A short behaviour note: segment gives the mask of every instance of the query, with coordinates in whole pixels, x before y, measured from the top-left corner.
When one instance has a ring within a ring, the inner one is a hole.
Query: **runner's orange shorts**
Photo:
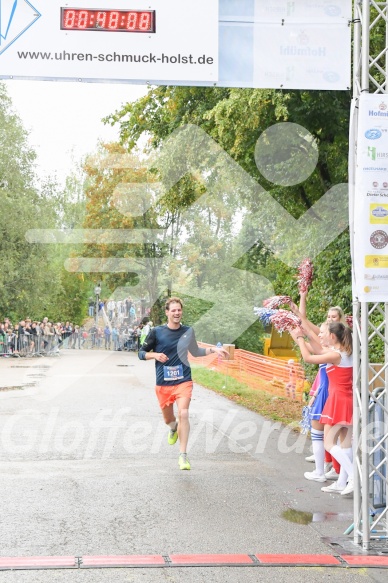
[[[174,385],[159,385],[155,386],[156,393],[161,409],[163,409],[168,406],[174,403],[178,399],[183,397],[191,399],[192,395],[193,385],[193,381],[187,381],[182,383]]]

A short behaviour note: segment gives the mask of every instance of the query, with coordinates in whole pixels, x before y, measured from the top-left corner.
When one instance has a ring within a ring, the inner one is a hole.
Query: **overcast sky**
[[[75,83],[75,82],[10,80],[5,82],[10,97],[23,125],[30,133],[30,144],[38,154],[39,176],[56,175],[61,182],[71,172],[74,160],[78,160],[87,154],[95,151],[99,140],[112,141],[118,139],[118,127],[113,128],[102,123],[101,119],[118,109],[125,103],[136,99],[146,93],[146,87],[126,84]]]

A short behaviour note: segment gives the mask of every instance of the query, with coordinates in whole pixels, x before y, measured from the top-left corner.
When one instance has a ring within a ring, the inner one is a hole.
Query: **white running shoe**
[[[329,480],[337,480],[339,477],[339,475],[334,468],[332,468],[326,473],[325,471],[325,477]]]
[[[332,463],[330,462],[325,462],[324,465],[324,472],[325,474],[329,472],[330,471],[332,467]]]
[[[305,461],[314,463],[315,461],[315,456],[313,453],[312,455],[305,457]]]
[[[326,486],[321,488],[321,491],[331,493],[337,493],[341,494],[344,489],[344,487],[343,486],[339,486],[337,480],[330,485],[331,486]]]
[[[309,480],[320,482],[324,482],[326,481],[326,477],[322,474],[318,474],[316,470],[312,471],[314,472],[306,472],[304,473],[304,477]]]
[[[354,490],[354,487],[353,478],[349,478],[348,482],[345,488],[342,490],[341,495],[345,495],[352,494]]]

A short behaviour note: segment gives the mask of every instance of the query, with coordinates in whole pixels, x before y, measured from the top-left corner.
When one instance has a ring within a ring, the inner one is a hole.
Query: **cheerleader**
[[[290,305],[292,311],[302,322],[302,326],[305,331],[306,335],[309,340],[320,332],[320,328],[307,319],[307,290],[300,290],[300,303],[299,308],[292,302]],[[337,461],[325,450],[325,475],[326,479],[335,480],[339,477],[340,467]],[[343,310],[339,306],[329,307],[327,314],[326,322],[340,322],[347,324]],[[325,387],[321,397],[325,393],[327,398],[328,394],[327,388],[328,382],[325,367],[327,365],[321,365],[317,376],[312,387]],[[315,422],[319,421],[321,411],[315,407]],[[322,432],[321,434],[323,437],[323,425],[314,427],[312,422],[312,428]],[[306,461],[315,461],[315,455],[307,456]],[[317,391],[311,390],[310,395],[313,398]],[[321,398],[320,403],[323,409],[324,403]],[[307,479],[314,479],[313,476]],[[309,473],[314,476],[313,472]]]
[[[326,370],[329,382],[329,394],[320,417],[320,423],[324,425],[324,447],[341,465],[339,480],[323,490],[337,492],[345,495],[353,492],[352,429],[353,403],[353,370],[352,347],[352,331],[341,322],[332,322],[328,324],[326,332],[320,332],[321,343],[329,346],[328,351],[320,354],[311,354],[304,338],[304,331],[300,328],[290,332],[300,349],[303,360],[307,363],[322,365],[326,364]]]

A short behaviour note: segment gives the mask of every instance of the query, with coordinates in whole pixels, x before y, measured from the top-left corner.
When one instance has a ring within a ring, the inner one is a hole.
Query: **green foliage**
[[[112,125],[120,123],[120,140],[127,145],[130,151],[137,147],[140,138],[144,135],[148,135],[150,148],[157,148],[162,140],[168,137],[173,130],[185,124],[192,123],[202,126],[206,129],[210,129],[211,124],[205,124],[205,114],[213,108],[220,100],[229,95],[230,90],[221,88],[185,87],[162,86],[150,89],[147,95],[132,103],[126,104],[122,109],[107,117],[104,121]]]
[[[89,296],[90,282],[81,274],[70,273],[64,270],[61,279],[61,292],[55,297],[55,305],[51,305],[50,317],[56,321],[68,320],[74,323],[82,324],[88,312],[88,305],[87,300]]]
[[[149,200],[155,200],[156,196],[155,178],[143,167],[136,155],[125,158],[126,152],[119,144],[104,144],[95,156],[87,160],[84,166],[84,170],[87,177],[85,186],[86,208],[83,227],[89,229],[116,230],[120,235],[120,230],[141,229],[166,229],[178,219],[175,211],[158,212],[159,208],[152,208],[148,211]],[[102,233],[99,241],[84,246],[82,255],[86,257],[97,257],[121,260],[128,259],[128,263],[133,265],[133,271],[117,271],[113,269],[105,274],[91,275],[95,281],[103,280],[111,293],[129,284],[136,285],[137,298],[148,294],[152,304],[159,295],[160,281],[164,281],[166,276],[166,268],[160,268],[161,260],[168,252],[169,247],[162,232],[160,236],[154,230],[154,236],[141,238],[127,243],[106,243]]]
[[[213,303],[209,301],[205,301],[200,299],[183,294],[178,295],[182,301],[184,306],[183,313],[183,318],[182,320],[185,325],[192,326],[211,309]],[[177,296],[173,291],[172,296]],[[163,314],[164,316],[164,309]]]
[[[327,312],[330,307],[339,305],[347,315],[352,313],[351,278],[351,262],[349,246],[349,232],[345,231],[332,243],[313,261],[314,269],[313,283],[309,291],[307,304],[308,312],[308,318],[317,325],[326,319]],[[244,257],[241,265],[252,271],[263,274],[271,281],[277,295],[290,295],[296,303],[298,302],[297,269],[291,268],[279,261],[269,252],[263,252],[263,245],[259,244],[251,249]]]
[[[0,270],[1,274],[0,295],[0,317],[10,316],[15,320],[28,315],[32,317],[41,310],[41,305],[51,297],[58,282],[57,274],[50,271],[50,251],[48,246],[29,243],[24,236],[29,228],[46,228],[55,225],[55,216],[49,200],[51,194],[46,190],[39,191],[34,185],[34,166],[35,154],[28,144],[27,140],[28,136],[19,119],[14,113],[4,87],[0,84]]]
[[[370,324],[368,332],[369,340],[368,344],[369,354],[369,361],[375,363],[385,363],[385,343],[383,339],[380,335],[384,337],[385,331],[383,324],[385,317],[383,306],[377,305],[377,308],[372,311],[369,315],[369,320]]]
[[[236,348],[242,349],[256,353],[263,354],[264,340],[265,336],[265,332],[262,325],[260,321],[257,321],[252,325],[234,341]]]
[[[73,229],[80,225],[84,207],[82,187],[82,180],[75,174],[68,178],[65,188],[59,187],[55,180],[49,179],[40,184],[35,174],[34,163],[36,156],[28,144],[28,136],[19,119],[12,111],[12,104],[6,93],[4,86],[0,85],[0,270],[2,274],[0,288],[0,319],[7,316],[14,322],[27,317],[41,319],[46,316],[53,320],[70,320],[81,321],[88,314],[85,307],[87,282],[83,276],[70,273],[64,268],[64,261],[72,254],[72,248],[64,245],[49,243],[30,243],[26,238],[26,232],[30,229]]]
[[[119,125],[122,145],[131,152],[147,136],[147,151],[156,150],[173,131],[185,124],[196,124],[208,133],[232,158],[264,187],[266,191],[296,218],[302,215],[332,186],[347,182],[348,136],[350,97],[346,92],[294,91],[177,87],[152,88],[146,96],[114,113],[105,121]],[[197,315],[202,337],[214,343],[227,335],[228,319],[239,318],[244,311],[243,304],[234,297],[230,271],[224,268],[225,259],[236,241],[232,228],[234,216],[239,215],[243,226],[239,235],[242,250],[247,237],[250,241],[257,230],[255,213],[270,224],[271,215],[263,216],[260,198],[242,190],[235,198],[227,198],[228,185],[222,186],[222,168],[211,168],[208,184],[216,184],[220,205],[217,209],[210,199],[196,199],[201,192],[197,177],[186,177],[167,194],[164,201],[165,209],[173,207],[176,212],[182,211],[179,221],[184,221],[185,239],[174,248],[175,272],[170,262],[170,279],[173,288],[178,268],[183,271],[196,296],[213,302],[213,308],[204,314],[196,306],[192,315]],[[301,125],[312,137],[318,148],[318,162],[314,171],[303,183],[287,187],[271,183],[260,174],[255,161],[255,146],[260,135],[272,125],[284,122],[290,122]],[[324,319],[328,306],[340,304],[346,312],[351,313],[351,264],[349,250],[349,235],[347,230],[314,259],[315,276],[308,302],[309,318],[317,323]],[[261,275],[270,281],[276,293],[290,295],[298,302],[296,270],[285,265],[270,252],[265,241],[258,241],[249,252],[242,254],[234,266]],[[263,332],[257,324],[247,324],[246,330],[235,342],[247,349],[261,350]],[[228,318],[222,317],[222,308],[217,306],[223,306]],[[184,156],[186,152],[177,152],[177,156]],[[302,248],[306,243],[300,240],[299,244]],[[193,200],[197,200],[195,207],[191,207]],[[292,256],[293,248],[287,251]],[[229,285],[230,293],[225,292]]]
[[[248,290],[245,298],[244,293],[244,288],[239,284],[234,287],[231,281],[230,289],[226,290],[223,286],[216,288],[206,286],[199,291],[195,286],[190,287],[192,295],[179,294],[184,303],[183,318],[183,323],[194,327],[198,341],[213,344],[220,342],[224,344],[234,344],[238,348],[260,353],[262,351],[265,332],[260,322],[254,320],[253,311],[250,307],[250,298]],[[232,332],[235,328],[236,323],[241,332],[237,338],[232,336]],[[204,299],[199,299],[199,295]]]

